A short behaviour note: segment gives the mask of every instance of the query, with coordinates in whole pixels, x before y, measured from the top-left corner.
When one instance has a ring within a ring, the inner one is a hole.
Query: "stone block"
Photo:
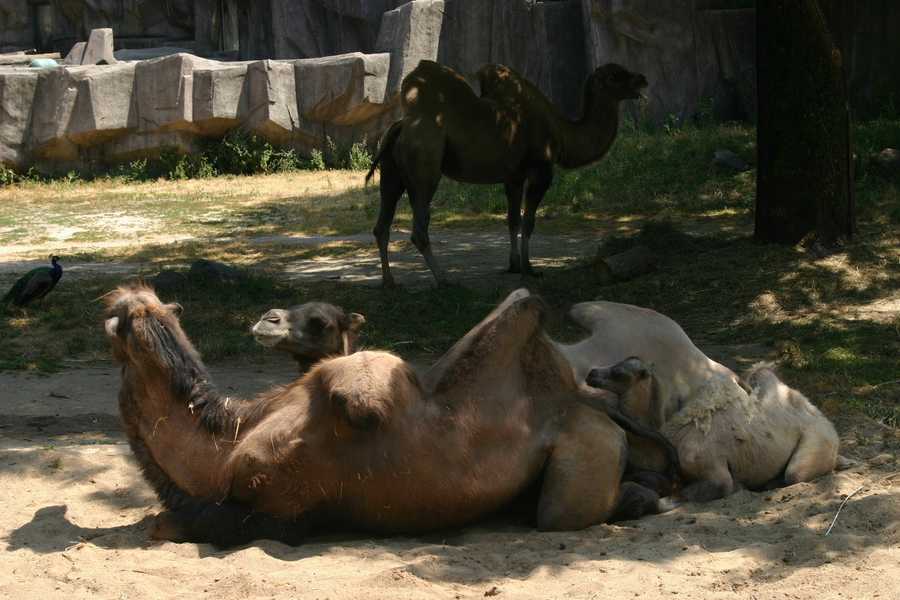
[[[189,54],[182,53],[135,64],[134,101],[138,129],[143,132],[182,130],[193,130],[193,107],[194,103],[193,88],[194,70],[198,68],[212,68],[220,63],[199,58]]]
[[[390,55],[386,53],[374,54],[351,53],[336,56],[296,61],[296,82],[301,120],[315,122],[328,122],[341,127],[364,122],[390,110],[391,106],[386,100]]]
[[[92,29],[85,48],[81,63],[83,65],[98,65],[102,64],[107,65],[115,64],[117,61],[114,55],[114,41],[113,30],[110,28]]]
[[[122,64],[102,68],[92,67],[83,67],[70,70],[77,92],[77,96],[68,129],[69,140],[80,146],[94,146],[123,135],[129,130],[137,127],[137,121],[132,109],[135,69],[135,64]]]
[[[274,143],[287,143],[299,125],[296,79],[294,65],[288,62],[266,60],[251,63],[247,69],[248,101],[247,114],[243,122],[244,128],[258,133]]]
[[[87,44],[86,42],[77,42],[68,53],[63,62],[67,65],[81,65]]]
[[[213,136],[222,136],[230,130],[238,126],[241,118],[249,113],[249,90],[247,80],[248,64],[229,65],[225,64],[212,67],[194,70],[193,83],[193,123],[202,135]]]
[[[78,93],[73,73],[68,69],[40,70],[37,82],[37,88],[33,105],[29,144],[33,157],[39,160],[56,161],[73,161],[78,159],[77,146],[66,136]]]
[[[8,70],[0,72],[0,141],[0,163],[22,168],[27,166],[27,146],[29,139],[29,126],[37,87],[38,73]]]
[[[384,13],[376,46],[376,52],[389,52],[391,56],[388,89],[391,95],[398,94],[402,79],[415,68],[422,59],[437,60],[444,15],[444,0],[414,0],[396,9]]]

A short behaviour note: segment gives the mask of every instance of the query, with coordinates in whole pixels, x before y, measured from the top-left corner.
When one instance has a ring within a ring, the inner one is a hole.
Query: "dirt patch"
[[[900,551],[900,477],[888,478],[900,468],[895,459],[900,442],[897,433],[863,417],[837,421],[845,453],[861,462],[854,468],[815,481],[764,493],[740,492],[724,500],[700,505],[686,505],[664,515],[576,532],[542,533],[511,517],[500,517],[466,529],[416,537],[373,538],[364,534],[318,537],[296,548],[264,540],[225,553],[206,545],[149,543],[146,530],[159,505],[143,480],[117,427],[116,402],[118,375],[113,366],[100,366],[43,377],[0,373],[0,389],[7,390],[0,413],[0,488],[16,492],[0,494],[0,547],[4,552],[4,569],[0,570],[0,596],[11,598],[110,598],[213,597],[224,600],[250,597],[351,599],[365,591],[366,598],[662,598],[898,598]],[[219,365],[212,372],[223,388],[243,395],[294,377],[290,362],[276,360],[259,366]],[[824,535],[844,497],[854,492],[829,536]]]
[[[242,247],[247,254],[273,246],[315,248],[338,245],[347,246],[348,250],[335,255],[327,252],[281,265],[279,270],[288,281],[338,280],[379,286],[381,279],[380,260],[371,234],[345,236],[268,235],[255,237],[242,241]],[[468,232],[446,230],[431,233],[435,253],[453,281],[469,286],[494,285],[499,281],[518,282],[521,276],[507,273],[509,244],[504,231]],[[538,270],[566,267],[595,254],[598,240],[585,236],[536,235],[531,240],[532,262]],[[394,232],[390,258],[397,282],[404,285],[419,287],[433,284],[433,279],[417,249],[408,243],[409,231],[399,230]],[[108,262],[68,262],[63,258],[64,278],[115,273],[127,277],[147,273],[154,268],[148,263],[114,261]],[[22,248],[0,248],[0,281],[10,280],[32,268],[45,265],[47,260],[16,260],[12,252]],[[98,242],[74,246],[70,251],[89,252],[130,246],[133,242],[122,240],[117,242]],[[169,237],[164,239],[144,239],[141,243],[173,243],[190,239]],[[41,245],[29,249],[53,250],[51,246]],[[221,238],[217,242],[235,241],[231,238]]]

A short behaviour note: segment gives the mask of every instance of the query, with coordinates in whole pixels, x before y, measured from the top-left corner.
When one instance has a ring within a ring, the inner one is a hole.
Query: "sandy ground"
[[[294,281],[338,280],[380,286],[381,278],[380,260],[371,233],[344,236],[290,236],[282,235],[260,236],[244,240],[247,249],[263,249],[272,245],[292,247],[317,247],[330,244],[346,244],[358,247],[357,251],[337,256],[324,255],[295,260],[279,268],[284,277]],[[432,232],[432,243],[436,254],[452,281],[467,285],[494,285],[498,279],[515,283],[521,277],[504,272],[508,265],[509,243],[504,226],[485,232],[465,232],[450,230],[436,230]],[[600,239],[579,235],[542,235],[538,232],[531,241],[532,263],[537,270],[569,266],[581,259],[594,256]],[[390,254],[391,264],[397,283],[417,287],[433,285],[433,278],[418,250],[411,243],[399,246],[393,245]],[[114,273],[126,277],[138,274],[153,275],[152,266],[137,262],[108,261],[78,262],[63,260],[65,280]],[[34,249],[26,246],[0,246],[0,282],[10,282],[29,269],[47,264],[46,258],[21,258],[33,255]],[[87,243],[68,248],[70,252],[90,252],[115,247],[116,242],[104,243]],[[409,240],[410,232],[396,228],[391,236],[393,242]],[[182,239],[160,239],[159,243],[176,243]]]
[[[100,365],[44,377],[0,373],[0,598],[222,598],[396,599],[401,598],[762,598],[900,598],[900,476],[886,479],[897,471],[898,433],[861,418],[839,421],[845,454],[860,461],[855,468],[814,481],[766,493],[740,492],[726,499],[702,505],[686,505],[664,515],[577,532],[541,533],[510,517],[502,516],[466,529],[418,537],[375,539],[364,534],[314,538],[300,548],[267,541],[223,552],[206,545],[152,543],[146,538],[150,520],[160,507],[140,475],[118,428],[116,405],[118,374],[113,367]],[[221,387],[240,395],[293,377],[292,365],[284,361],[260,367],[224,365],[212,370]],[[829,537],[824,535],[844,497],[852,493]]]

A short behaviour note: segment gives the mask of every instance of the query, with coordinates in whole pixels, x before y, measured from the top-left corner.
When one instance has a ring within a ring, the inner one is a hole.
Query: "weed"
[[[318,171],[322,171],[328,169],[325,161],[324,155],[322,151],[318,149],[313,149],[311,152],[309,163],[311,170]]]

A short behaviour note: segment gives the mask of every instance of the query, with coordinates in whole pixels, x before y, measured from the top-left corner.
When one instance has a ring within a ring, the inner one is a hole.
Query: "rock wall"
[[[608,62],[616,62],[645,74],[650,83],[646,116],[655,121],[661,121],[671,115],[681,118],[691,116],[711,100],[718,114],[732,118],[751,118],[755,113],[755,23],[753,9],[698,9],[696,0],[669,0],[663,3],[652,0],[582,0],[583,17],[587,27],[587,49],[590,69]]]
[[[587,74],[583,17],[579,0],[562,0],[554,2],[536,2],[529,0],[445,0],[445,12],[439,51],[440,61],[458,70],[472,81],[475,73],[485,63],[501,63],[512,67],[536,83],[566,114],[575,115],[580,110],[581,86]]]
[[[0,132],[0,161],[22,168],[33,165],[50,172],[97,163],[110,163],[157,154],[167,147],[190,153],[201,136],[219,136],[239,126],[275,142],[293,146],[304,153],[321,146],[327,134],[340,143],[366,136],[374,140],[383,129],[393,105],[386,101],[390,54],[354,54],[290,61],[218,62],[183,53],[152,60],[111,65],[83,66],[40,70],[0,68]]]
[[[0,0],[0,47],[53,43],[64,53],[99,27],[113,27],[116,49],[176,40],[206,56],[244,56],[247,61],[219,62],[184,53],[133,63],[91,67],[74,65],[52,70],[0,67],[0,161],[22,167],[36,163],[64,168],[90,161],[110,162],[154,153],[169,145],[189,152],[201,136],[219,136],[239,126],[304,151],[322,146],[327,135],[345,144],[365,137],[372,143],[398,114],[396,96],[402,77],[424,58],[441,60],[471,79],[484,63],[505,63],[534,81],[568,115],[580,112],[580,85],[590,70],[612,60],[645,74],[651,83],[644,116],[655,121],[711,110],[723,118],[753,118],[756,111],[755,68],[755,18],[751,0],[416,0],[175,0],[152,2],[143,0]],[[851,3],[821,0],[846,63],[853,105],[861,115],[900,109],[900,2],[861,0]],[[120,60],[156,56],[178,49],[117,52]]]

